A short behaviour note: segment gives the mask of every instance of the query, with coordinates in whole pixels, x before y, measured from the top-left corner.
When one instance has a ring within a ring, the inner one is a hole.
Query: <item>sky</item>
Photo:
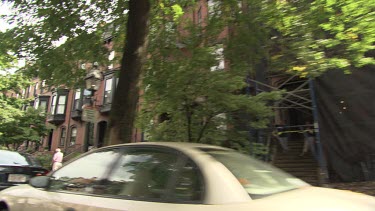
[[[7,4],[0,2],[0,16],[2,15],[6,15],[11,13],[10,6]],[[4,19],[0,17],[0,31],[4,32],[5,31],[10,28],[11,28],[11,24],[10,26]],[[19,59],[18,64],[19,67],[24,66],[25,62],[26,61],[20,60]],[[6,70],[12,73],[16,70],[15,68],[11,68],[11,69]],[[0,73],[4,73],[3,70],[0,69]]]
[[[0,15],[5,15],[10,14],[11,11],[10,10],[8,5],[4,3],[0,3]],[[0,20],[0,29],[1,31],[5,31],[6,29],[10,28],[10,25],[5,22],[1,17]]]

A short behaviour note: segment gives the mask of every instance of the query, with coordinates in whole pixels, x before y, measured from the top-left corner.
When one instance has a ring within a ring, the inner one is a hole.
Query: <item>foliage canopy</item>
[[[224,142],[229,137],[246,139],[246,135],[236,130],[237,116],[246,116],[245,126],[254,128],[265,127],[272,115],[272,110],[267,106],[280,97],[280,93],[264,93],[254,96],[244,94],[250,85],[245,82],[246,77],[256,77],[259,72],[268,73],[277,72],[295,74],[305,77],[316,77],[325,72],[334,69],[340,69],[346,72],[374,64],[375,22],[375,2],[362,0],[329,0],[295,1],[277,0],[207,1],[209,7],[207,16],[192,16],[192,12],[197,12],[201,6],[201,1],[181,0],[150,1],[152,6],[150,18],[148,56],[144,67],[142,84],[145,91],[141,105],[142,111],[139,116],[138,126],[149,134],[151,140],[183,140],[214,143],[216,139]],[[14,55],[27,60],[26,66],[21,70],[26,74],[47,80],[48,85],[67,85],[73,88],[82,85],[85,70],[81,69],[81,64],[97,61],[104,67],[108,65],[108,53],[103,43],[104,37],[110,37],[115,43],[114,50],[118,52],[123,51],[128,13],[128,0],[105,1],[39,1],[9,0],[13,5],[17,15],[8,16],[10,21],[19,25],[1,34],[0,65],[12,60]],[[9,51],[15,54],[10,56]]]

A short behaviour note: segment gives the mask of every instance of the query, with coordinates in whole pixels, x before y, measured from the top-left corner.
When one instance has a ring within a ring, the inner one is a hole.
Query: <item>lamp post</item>
[[[85,78],[84,78],[86,86],[86,89],[94,92],[98,90],[102,79],[102,75],[100,70],[98,68],[98,64],[96,61],[93,65],[93,67],[88,74],[87,74]]]
[[[93,104],[93,100],[94,94],[99,89],[101,81],[102,81],[102,74],[99,69],[98,66],[99,66],[97,62],[94,62],[94,63],[90,71],[91,72],[88,72],[84,79],[85,81],[85,85],[84,98],[83,107],[90,106],[94,105]]]
[[[84,105],[88,105],[86,104],[92,105],[92,99],[94,95],[95,91],[96,91],[99,89],[101,82],[102,78],[102,74],[98,67],[98,63],[96,62],[95,61],[92,68],[85,77],[84,79],[85,81],[85,91],[89,91],[89,93],[85,94],[85,100]]]

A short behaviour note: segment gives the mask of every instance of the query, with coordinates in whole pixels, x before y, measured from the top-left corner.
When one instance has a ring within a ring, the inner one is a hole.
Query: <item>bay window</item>
[[[69,93],[69,90],[67,89],[57,89],[53,91],[52,96],[50,110],[50,115],[48,115],[47,120],[49,122],[56,125],[63,123],[65,120],[66,107],[67,101],[67,97]]]

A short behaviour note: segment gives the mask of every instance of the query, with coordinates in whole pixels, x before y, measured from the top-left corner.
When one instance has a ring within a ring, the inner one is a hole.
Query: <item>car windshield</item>
[[[29,166],[33,166],[37,165],[37,162],[33,160],[31,160],[29,156],[25,155],[21,155],[20,153],[11,151],[1,150],[0,151],[0,165],[20,165],[25,166],[25,165]]]
[[[291,190],[305,186],[309,185],[308,184],[299,179],[292,176],[272,166],[237,152],[230,150],[226,150],[201,148],[201,150],[206,152],[220,162],[227,168],[231,171],[233,175],[237,178],[240,183],[253,199],[261,198],[275,194]]]

